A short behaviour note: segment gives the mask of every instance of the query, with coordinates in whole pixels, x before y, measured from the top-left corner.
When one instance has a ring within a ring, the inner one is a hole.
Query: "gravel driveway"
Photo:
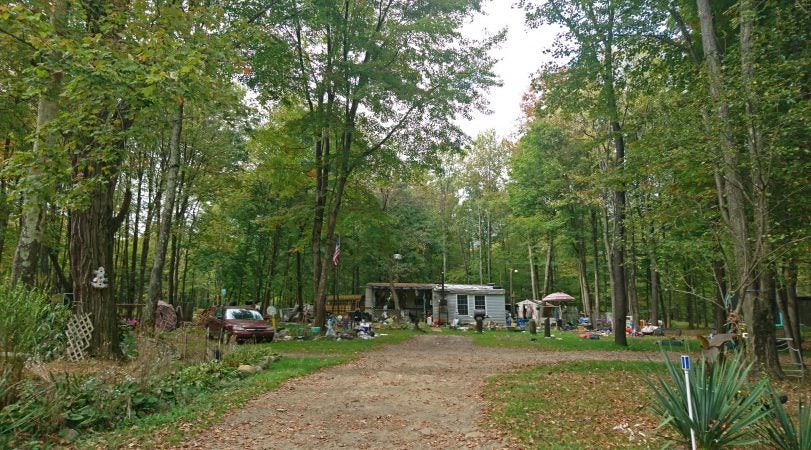
[[[568,352],[474,347],[471,337],[430,333],[399,344],[387,346],[367,353],[358,360],[285,382],[278,389],[252,400],[243,407],[224,416],[220,424],[176,448],[256,449],[327,448],[335,447],[369,449],[462,448],[513,448],[519,446],[503,432],[480,426],[486,406],[480,395],[486,376],[545,363],[578,360],[644,360],[652,355],[639,352]]]

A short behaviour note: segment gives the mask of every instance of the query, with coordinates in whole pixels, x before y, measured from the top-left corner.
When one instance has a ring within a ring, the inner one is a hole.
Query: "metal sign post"
[[[681,355],[681,366],[684,373],[685,381],[685,386],[687,401],[688,416],[690,420],[691,448],[695,450],[697,449],[695,432],[693,425],[693,415],[690,383],[689,379],[690,361],[689,355]]]

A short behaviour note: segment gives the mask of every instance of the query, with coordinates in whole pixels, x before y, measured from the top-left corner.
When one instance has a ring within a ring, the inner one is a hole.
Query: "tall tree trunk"
[[[651,224],[649,231],[649,236],[647,244],[648,250],[648,257],[650,268],[650,311],[649,320],[652,325],[658,326],[659,318],[659,299],[660,295],[659,290],[660,285],[659,278],[657,258],[657,242],[655,232],[655,227]]]
[[[137,297],[138,302],[144,301],[145,275],[147,264],[147,258],[149,251],[152,232],[152,224],[161,209],[163,191],[158,185],[154,200],[148,207],[147,215],[144,226],[144,235],[139,266],[138,292]],[[159,185],[159,181],[150,176],[150,183],[154,181]],[[155,178],[158,177],[156,173]]]
[[[658,270],[652,268],[650,275],[650,318],[649,320],[652,325],[659,326],[660,314],[659,308],[660,300],[660,284]]]
[[[601,298],[599,260],[600,260],[597,241],[598,239],[598,233],[596,213],[593,208],[590,209],[591,229],[591,239],[593,258],[593,263],[594,297],[594,304],[593,313],[590,319],[593,326],[597,324],[597,319],[600,315],[600,308]]]
[[[479,243],[478,242],[479,252],[479,285],[484,284],[484,247],[482,227],[482,218],[481,209],[477,206],[477,218],[478,222],[477,231]]]
[[[0,177],[0,262],[2,262],[5,248],[5,237],[8,227],[8,221],[11,211],[11,205],[9,204],[8,191],[8,182],[6,177]],[[11,135],[5,135],[2,151],[2,155],[0,155],[0,163],[5,167],[6,162],[11,156]]]
[[[117,298],[122,299],[126,299],[126,293],[129,289],[128,283],[129,267],[129,240],[130,225],[129,214],[127,214],[124,221],[123,228],[124,239],[122,244],[120,241],[120,236],[117,241],[120,246],[119,250],[120,254],[115,257],[120,259],[119,277],[121,285],[118,288]],[[123,301],[119,300],[119,302],[124,303]]]
[[[740,13],[740,50],[742,81],[746,100],[745,105],[745,113],[747,133],[747,145],[749,150],[754,206],[753,210],[754,226],[754,250],[751,255],[754,259],[749,272],[757,274],[756,278],[759,289],[752,295],[746,296],[748,303],[744,307],[749,310],[746,316],[751,325],[752,332],[750,349],[754,349],[755,361],[774,376],[779,378],[783,375],[776,350],[775,315],[776,305],[772,296],[774,291],[773,272],[767,262],[771,255],[769,204],[769,172],[767,166],[769,162],[764,152],[760,129],[758,98],[753,90],[755,83],[754,26],[757,13],[752,0],[741,0],[739,5]]]
[[[695,285],[692,274],[687,266],[684,266],[683,269],[685,273],[685,300],[688,329],[695,329],[695,295],[692,291]]]
[[[547,295],[550,294],[553,287],[554,282],[553,277],[553,265],[554,243],[554,236],[550,233],[548,236],[548,243],[546,259],[545,264],[544,281],[543,288],[540,298],[542,298]]]
[[[169,303],[174,305],[178,303],[178,293],[181,249],[183,246],[183,235],[182,230],[188,210],[188,204],[189,196],[185,194],[182,195],[184,183],[183,182],[184,177],[181,173],[181,180],[177,188],[177,195],[181,195],[181,200],[178,205],[173,222],[176,225],[174,230],[170,229],[171,241],[169,276]]]
[[[150,275],[148,295],[143,312],[143,325],[148,330],[152,330],[155,325],[155,314],[158,301],[162,293],[162,281],[163,271],[170,233],[176,193],[176,184],[179,168],[180,141],[181,137],[184,105],[182,101],[177,105],[172,124],[172,131],[170,143],[170,152],[165,190],[166,198],[161,213],[161,221],[152,269]]]
[[[316,311],[315,325],[320,326],[324,321],[325,315],[323,310],[326,304],[325,293],[325,279],[323,288],[320,281],[323,275],[322,266],[326,265],[322,260],[322,251],[329,251],[329,242],[325,250],[321,248],[323,241],[322,237],[327,197],[327,185],[329,178],[330,167],[328,163],[329,159],[329,142],[325,137],[326,132],[322,130],[322,134],[315,144],[316,183],[314,216],[311,239],[311,244],[313,279],[313,300]]]
[[[267,244],[266,240],[269,240],[266,234],[262,233],[258,238],[259,242],[255,246],[258,254],[252,268],[253,277],[252,278],[252,299],[254,303],[261,303],[263,297],[266,273],[265,269],[267,257]]]
[[[713,101],[718,100],[718,94],[720,87],[720,62],[712,24],[712,16],[708,5],[698,5],[704,12],[703,22],[699,24],[702,28],[702,44],[705,49],[705,56],[709,48],[712,53],[711,61],[706,62],[708,66],[713,65],[712,69],[715,73],[716,80],[708,83]],[[728,292],[727,283],[723,262],[716,260],[713,264],[713,272],[717,287],[716,292],[717,299],[713,306],[713,313],[714,327],[719,333],[723,330],[728,314],[725,304],[725,300]],[[673,3],[668,8],[672,20],[676,23],[682,38],[685,42],[684,49],[693,62],[697,75],[701,76],[702,68],[702,59],[693,44],[692,36],[683,17]],[[722,175],[724,168],[716,166],[714,174],[716,189],[716,197],[720,214],[725,223],[729,225],[729,214],[724,197],[726,190],[725,181]],[[705,132],[708,137],[713,134],[713,124],[707,107],[703,104],[700,108],[702,120]],[[719,119],[725,120],[727,113],[724,109],[719,107]],[[727,135],[728,129],[721,133]],[[729,143],[727,139],[721,139],[727,143]],[[704,40],[705,35],[709,41]]]
[[[626,227],[625,223],[626,211],[626,194],[624,188],[614,188],[613,238],[611,251],[612,269],[614,281],[612,293],[612,308],[614,315],[614,342],[618,345],[627,346],[627,340],[625,332],[625,319],[627,308],[627,298],[625,264],[625,251]],[[613,50],[613,39],[609,38],[605,48],[605,85],[608,111],[611,122],[611,129],[615,151],[614,166],[618,171],[623,171],[625,160],[625,149],[624,138],[619,121],[619,115],[614,87]],[[610,29],[613,30],[613,21]],[[611,37],[612,32],[608,32]]]
[[[302,267],[302,257],[300,251],[296,250],[296,297],[297,303],[299,310],[299,320],[303,322],[305,317],[304,313],[303,290]]]
[[[532,295],[534,300],[538,300],[537,282],[536,284],[535,268],[534,261],[531,244],[528,244],[528,255],[530,276]]]
[[[190,225],[189,224],[184,252],[183,263],[182,282],[180,290],[181,294],[180,301],[183,303],[190,302],[196,305],[194,291],[194,271],[192,271],[192,281],[191,285],[192,292],[192,296],[187,296],[187,290],[186,286],[187,282],[187,276],[189,268],[189,256],[192,245],[193,232],[199,211],[199,205],[195,205],[192,209]],[[190,321],[190,317],[185,319]]]
[[[90,203],[85,209],[72,212],[70,250],[74,297],[78,308],[90,314],[94,325],[90,345],[91,354],[103,358],[114,358],[120,355],[115,301],[113,297],[113,287],[114,275],[112,271],[113,255],[113,236],[120,223],[113,215],[113,195],[115,182],[109,181],[90,194]],[[106,273],[108,283],[107,287],[92,287],[91,282],[95,276],[93,271],[110,268]],[[126,204],[121,211],[126,209]]]
[[[144,169],[139,167],[138,171],[137,194],[135,210],[135,216],[133,222],[133,239],[129,278],[128,286],[128,290],[126,295],[127,303],[134,303],[137,290],[136,286],[137,282],[136,273],[137,275],[137,262],[140,227],[140,214],[142,205],[143,187],[143,181]]]
[[[578,274],[580,291],[581,298],[584,309],[584,313],[589,317],[593,319],[593,310],[590,296],[587,269],[586,252],[584,238],[585,233],[582,220],[577,220],[577,228],[575,244],[574,244],[577,257]]]
[[[32,164],[28,177],[36,185],[26,191],[24,196],[19,238],[13,261],[11,281],[12,286],[20,281],[27,286],[35,286],[38,266],[44,244],[46,205],[40,190],[49,188],[37,180],[41,178],[48,179],[41,172],[48,164]],[[55,69],[50,75],[50,80],[38,100],[36,127],[32,150],[32,154],[36,161],[43,161],[49,158],[46,153],[48,149],[54,150],[57,144],[58,137],[55,132],[46,130],[47,125],[56,118],[59,111],[58,99],[61,91],[63,72]],[[49,20],[51,27],[57,35],[64,34],[67,6],[67,0],[53,0]]]
[[[465,282],[468,283],[470,282],[470,243],[465,240],[465,235],[461,232],[457,232],[460,254],[462,258],[465,276]]]
[[[736,270],[735,290],[742,301],[738,301],[738,309],[745,301],[745,295],[752,282],[750,271],[751,256],[748,244],[749,238],[743,188],[745,184],[740,169],[740,156],[733,139],[729,116],[729,107],[722,97],[723,83],[723,75],[721,69],[721,61],[717,44],[709,0],[697,0],[702,41],[707,69],[709,90],[712,101],[716,108],[716,114],[720,125],[724,181],[722,188],[726,197],[726,223],[731,236]]]
[[[794,334],[793,328],[788,317],[787,306],[787,294],[785,286],[776,286],[775,287],[774,297],[776,301],[778,313],[781,315],[783,328],[784,337],[792,340],[792,345],[797,342],[796,337]]]
[[[176,305],[176,270],[179,266],[178,262],[179,248],[178,237],[177,233],[170,231],[170,236],[168,246],[168,265],[167,288],[167,294],[165,299],[169,304]]]
[[[272,282],[276,272],[277,263],[279,246],[279,242],[281,238],[281,228],[277,227],[274,231],[272,241],[268,267],[267,274],[267,286],[265,290],[265,294],[262,299],[261,305],[261,309],[264,313],[270,303]]]
[[[790,257],[784,269],[785,286],[786,296],[786,315],[791,328],[796,348],[802,348],[802,335],[800,331],[800,323],[798,313],[797,284],[797,265],[795,257]]]
[[[487,248],[487,277],[488,283],[493,282],[492,267],[492,237],[493,231],[492,226],[491,215],[489,209],[486,212],[487,238],[486,236]]]
[[[611,235],[609,228],[609,222],[607,205],[601,208],[602,239],[604,246],[604,252],[609,284],[609,289],[612,293],[613,296],[615,280],[615,273],[613,269]],[[613,319],[613,312],[612,317]]]
[[[290,283],[291,271],[291,254],[290,250],[292,245],[292,237],[288,237],[286,247],[289,251],[285,251],[284,264],[284,270],[282,276],[282,282],[280,288],[280,306],[289,306],[294,303],[289,301],[289,299],[293,298],[292,291],[292,284]]]
[[[632,226],[630,233],[630,241],[629,252],[630,250],[627,279],[628,277],[628,288],[627,292],[628,298],[628,312],[632,318],[633,328],[638,329],[640,321],[640,310],[639,299],[636,282],[637,276],[637,260],[636,249],[635,232]]]

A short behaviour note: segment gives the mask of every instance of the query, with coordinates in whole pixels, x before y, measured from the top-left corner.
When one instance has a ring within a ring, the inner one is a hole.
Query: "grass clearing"
[[[552,333],[552,337],[544,338],[542,331],[534,336],[527,332],[493,331],[486,331],[480,334],[472,331],[451,331],[464,335],[472,335],[476,345],[509,348],[532,348],[553,351],[660,351],[659,341],[669,339],[658,336],[632,337],[627,337],[628,347],[614,345],[613,336],[602,336],[598,339],[586,339],[580,337],[581,332],[571,331],[557,331]],[[683,345],[674,347],[665,347],[666,350],[681,351],[685,352],[698,351],[697,341],[691,337],[684,337]]]
[[[659,421],[650,410],[651,395],[642,377],[654,372],[665,373],[664,365],[659,363],[618,363],[614,361],[585,361],[539,366],[528,370],[487,378],[484,396],[494,406],[488,413],[490,427],[509,432],[528,448],[560,449],[661,448],[666,440],[654,432]]]

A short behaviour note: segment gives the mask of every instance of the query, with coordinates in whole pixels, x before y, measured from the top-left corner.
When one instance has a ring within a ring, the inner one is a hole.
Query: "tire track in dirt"
[[[487,376],[543,364],[570,361],[597,360],[618,360],[637,361],[656,358],[654,353],[632,352],[573,352],[491,348],[474,346],[470,337],[427,333],[396,345],[386,346],[366,354],[358,360],[285,382],[277,389],[252,400],[242,407],[223,416],[222,422],[175,448],[192,449],[311,449],[329,447],[369,449],[462,448],[513,448],[519,445],[503,433],[479,427],[486,407],[480,394]]]

